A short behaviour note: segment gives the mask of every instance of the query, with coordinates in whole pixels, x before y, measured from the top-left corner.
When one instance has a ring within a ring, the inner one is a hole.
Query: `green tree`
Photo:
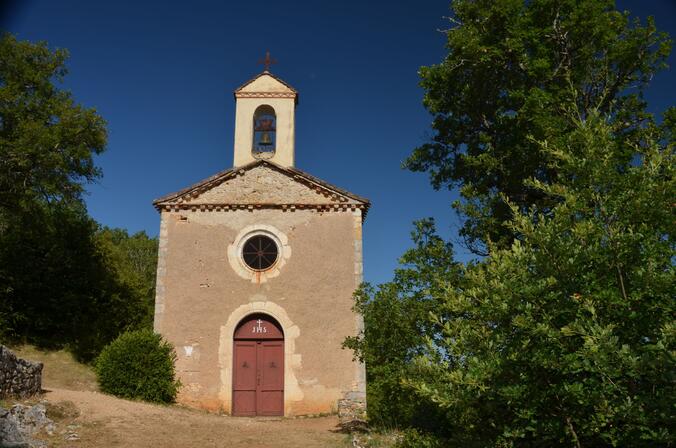
[[[0,39],[0,211],[16,211],[23,207],[29,207],[37,200],[52,202],[62,200],[69,201],[79,199],[83,191],[83,185],[100,177],[100,171],[94,164],[93,155],[103,152],[106,142],[105,121],[92,109],[87,109],[75,103],[70,92],[57,88],[54,82],[62,81],[67,72],[64,64],[68,53],[64,50],[50,51],[45,43],[19,42],[11,34],[4,34]]]
[[[52,204],[34,205],[23,213],[12,215],[6,231],[0,239],[0,307],[4,318],[3,334],[6,339],[33,343],[42,347],[53,348],[69,347],[80,360],[89,361],[108,343],[125,330],[151,327],[153,311],[153,276],[144,276],[157,262],[151,257],[157,242],[140,233],[129,238],[122,230],[99,230],[96,222],[87,216],[85,208],[60,202]],[[147,251],[145,266],[132,265],[130,253]],[[120,242],[116,245],[106,238],[111,233],[119,235]]]
[[[523,182],[532,178],[545,182],[557,181],[558,172],[538,149],[536,140],[563,138],[575,125],[569,113],[573,105],[583,119],[592,111],[597,111],[616,124],[614,138],[633,144],[641,127],[650,122],[641,93],[654,73],[664,67],[671,44],[666,34],[657,32],[652,19],[643,24],[616,10],[614,0],[453,0],[451,26],[447,33],[448,54],[440,64],[421,68],[421,85],[425,91],[424,104],[433,116],[432,139],[415,150],[404,164],[411,170],[428,172],[434,188],[461,186],[462,201],[453,205],[466,219],[461,235],[475,253],[486,255],[489,241],[496,247],[509,247],[514,236],[505,224],[512,212],[503,199],[503,195],[521,211],[533,204],[543,207],[552,206],[557,199]]]
[[[363,284],[355,294],[356,302],[355,309],[364,316],[365,332],[357,337],[348,337],[343,346],[353,350],[358,358],[367,364],[367,394],[369,419],[374,423],[384,426],[403,426],[414,425],[424,428],[431,428],[440,422],[435,407],[421,399],[411,399],[412,389],[403,385],[403,379],[408,377],[412,360],[427,351],[426,343],[428,335],[438,334],[440,330],[429,318],[430,313],[438,308],[445,287],[450,284],[456,284],[462,275],[461,264],[453,262],[453,247],[438,236],[432,218],[415,222],[415,229],[411,235],[415,246],[399,258],[402,267],[396,270],[392,281],[374,288],[368,284]]]
[[[63,80],[67,53],[63,50],[50,51],[45,43],[21,42],[6,32],[0,38],[0,313],[3,320],[3,336],[27,340],[45,345],[61,345],[67,342],[76,347],[84,347],[100,329],[93,329],[88,336],[81,326],[93,319],[87,318],[85,310],[94,310],[105,295],[103,291],[110,289],[101,255],[92,239],[97,226],[88,216],[80,198],[85,184],[99,178],[100,172],[93,163],[93,155],[103,152],[106,141],[105,123],[95,112],[75,104],[69,92],[60,89],[54,84]]]
[[[157,257],[158,253],[158,238],[150,238],[144,231],[129,235],[125,229],[113,229],[105,227],[97,232],[96,238],[98,243],[109,256],[109,267],[115,271],[119,282],[125,285],[132,296],[131,300],[136,303],[142,311],[138,315],[134,328],[143,328],[152,329],[154,309]]]
[[[100,228],[88,215],[81,197],[87,184],[99,178],[101,173],[94,163],[94,156],[103,152],[106,142],[105,122],[93,109],[87,109],[75,103],[70,93],[56,86],[66,74],[65,61],[68,54],[63,50],[50,51],[45,43],[18,42],[12,35],[4,34],[0,39],[0,337],[51,347],[69,347],[81,360],[91,360],[108,343],[125,330],[150,327],[152,321],[156,241],[140,233],[130,237],[126,231]]]
[[[361,338],[347,341],[366,360],[371,392],[386,384],[394,397],[391,413],[403,417],[393,423],[412,427],[403,446],[517,447],[582,446],[673,446],[674,359],[675,347],[673,254],[674,140],[676,109],[669,109],[657,126],[640,95],[652,75],[663,66],[671,44],[665,34],[657,32],[651,19],[645,25],[615,10],[612,0],[455,0],[452,30],[447,31],[449,54],[441,64],[421,69],[426,106],[434,116],[432,141],[415,150],[405,164],[410,169],[429,172],[434,188],[461,186],[462,202],[454,205],[466,221],[461,233],[470,249],[487,257],[468,265],[461,274],[433,283],[421,299],[408,293],[406,284],[396,281],[357,293],[357,309],[365,314],[366,330]],[[410,271],[414,278],[453,267],[451,258],[430,265],[431,271]],[[392,423],[379,415],[381,404],[376,398],[375,422]],[[390,320],[397,333],[368,315]],[[433,425],[421,424],[431,415]]]
[[[558,143],[538,142],[539,151],[560,174],[559,181],[549,184],[532,179],[529,186],[559,200],[553,207],[534,207],[526,213],[507,201],[514,217],[508,224],[516,239],[509,248],[492,248],[490,256],[467,271],[462,288],[449,288],[431,320],[442,330],[416,362],[416,375],[406,379],[407,385],[445,412],[447,428],[457,428],[447,439],[448,446],[520,446],[529,447],[570,446],[673,446],[676,332],[673,293],[676,287],[673,264],[674,241],[673,199],[676,195],[673,146],[655,129],[644,132],[642,142],[629,154],[615,137],[618,124],[592,112]]]

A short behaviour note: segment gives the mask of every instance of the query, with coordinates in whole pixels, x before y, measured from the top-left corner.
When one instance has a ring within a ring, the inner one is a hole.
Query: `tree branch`
[[[571,418],[568,416],[566,416],[566,422],[571,433],[573,437],[573,439],[577,448],[581,448],[581,445],[575,430],[572,424]]]

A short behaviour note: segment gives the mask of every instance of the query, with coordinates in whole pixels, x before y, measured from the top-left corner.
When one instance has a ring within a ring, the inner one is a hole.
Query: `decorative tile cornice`
[[[367,204],[344,203],[342,204],[306,204],[290,203],[286,204],[270,203],[249,203],[235,204],[213,203],[166,203],[164,204],[154,204],[159,211],[175,212],[182,211],[205,212],[215,212],[244,210],[251,211],[263,209],[278,209],[287,212],[294,212],[298,210],[312,210],[320,212],[344,212],[348,211],[361,210],[364,216],[368,210]]]
[[[293,99],[297,97],[297,94],[293,92],[235,92],[235,97],[238,98],[289,98]]]
[[[286,82],[267,70],[265,70],[248,81],[236,89],[234,93],[235,98],[292,98],[295,100],[295,104],[298,104],[299,98],[298,91]],[[243,92],[242,90],[247,86],[262,76],[269,76],[288,88],[291,92]],[[262,96],[267,94],[279,95],[281,96]]]

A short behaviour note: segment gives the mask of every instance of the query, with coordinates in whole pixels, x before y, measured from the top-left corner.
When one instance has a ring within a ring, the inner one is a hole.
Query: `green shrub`
[[[152,402],[169,403],[174,402],[180,383],[174,377],[174,363],[176,356],[174,351],[170,344],[163,340],[161,336],[149,330],[140,330],[124,333],[115,340],[105,347],[97,359],[95,367],[99,384],[102,391],[124,398],[139,399]]]
[[[438,438],[434,435],[421,432],[415,429],[409,429],[404,432],[404,436],[400,443],[397,444],[397,448],[441,448],[445,446],[442,440]]]

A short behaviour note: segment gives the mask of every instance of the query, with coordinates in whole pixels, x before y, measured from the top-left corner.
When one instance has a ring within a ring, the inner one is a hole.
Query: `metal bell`
[[[259,144],[259,145],[264,146],[270,146],[272,145],[272,141],[269,133],[267,132],[263,132],[260,139]]]

